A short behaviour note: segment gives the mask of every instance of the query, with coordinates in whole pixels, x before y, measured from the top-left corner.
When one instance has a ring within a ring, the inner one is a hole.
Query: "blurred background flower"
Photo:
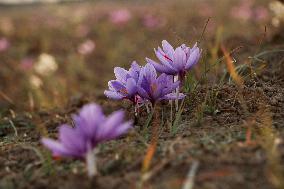
[[[239,4],[235,6],[231,9],[231,16],[237,19],[240,19],[244,21],[248,21],[253,15],[252,8],[253,1],[251,0],[241,0]]]
[[[31,75],[29,80],[30,82],[31,87],[35,89],[36,89],[40,88],[43,84],[43,82],[39,77],[35,75]]]
[[[7,38],[0,38],[0,52],[6,51],[10,46],[10,43]]]
[[[31,70],[33,67],[35,60],[33,58],[29,57],[26,57],[22,59],[20,63],[20,65],[21,69],[26,70]]]
[[[37,73],[43,76],[47,76],[50,75],[55,72],[58,68],[58,66],[53,56],[44,53],[40,55],[37,62],[36,63],[34,67],[36,73]]]
[[[233,6],[230,13],[233,18],[241,20],[245,22],[250,21],[256,21],[256,22],[260,21],[262,22],[268,20],[269,15],[267,7],[264,6],[260,4],[261,5],[256,5],[254,0],[241,0],[237,5]]]
[[[78,46],[78,53],[82,55],[87,55],[93,52],[96,46],[94,41],[89,39],[85,41]]]
[[[143,22],[144,26],[150,29],[154,29],[162,26],[165,25],[165,20],[157,16],[152,15],[150,14],[146,14],[143,18]]]
[[[272,22],[273,26],[278,27],[280,26],[281,22],[284,22],[284,3],[283,3],[279,1],[272,1],[271,3],[270,1],[269,7],[271,11],[272,11],[274,16],[273,15]]]
[[[119,25],[123,25],[129,22],[132,17],[132,15],[128,9],[117,9],[119,10],[115,10],[111,12],[110,11],[109,17],[110,21],[114,24]]]

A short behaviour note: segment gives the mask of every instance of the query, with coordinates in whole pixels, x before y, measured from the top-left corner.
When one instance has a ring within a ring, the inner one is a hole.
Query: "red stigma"
[[[172,61],[172,59],[170,59],[166,54],[162,56],[164,56],[164,58],[166,58],[168,60]]]

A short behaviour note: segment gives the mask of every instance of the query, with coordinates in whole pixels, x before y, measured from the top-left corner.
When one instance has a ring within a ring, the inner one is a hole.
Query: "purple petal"
[[[163,40],[162,43],[162,47],[164,51],[169,57],[169,58],[173,59],[174,52],[174,48],[165,40]]]
[[[129,78],[127,81],[126,85],[126,89],[128,93],[129,96],[132,96],[136,94],[137,92],[137,86],[136,82],[133,78]]]
[[[169,80],[168,79],[169,76],[164,73],[162,73],[157,79],[158,86],[159,85],[165,87],[167,86]]]
[[[181,71],[185,68],[186,60],[186,55],[184,51],[183,51],[181,47],[179,47],[175,50],[174,57],[174,65],[177,69],[177,70]]]
[[[169,58],[159,46],[157,52],[155,48],[154,51],[155,49],[155,53],[157,57],[161,62],[163,65],[173,70],[177,71],[176,68],[175,68],[172,66],[173,60],[171,59],[164,58],[167,57]]]
[[[144,70],[143,74],[145,78],[149,81],[152,81],[156,79],[157,77],[157,73],[153,65],[149,64],[146,64],[144,68],[143,68]]]
[[[125,96],[122,95],[117,92],[108,90],[105,90],[104,92],[105,96],[107,96],[109,98],[116,100],[120,100],[124,98]]]
[[[157,57],[161,62],[161,63],[165,64],[163,63],[167,63],[171,60],[165,58],[165,54],[166,55],[164,51],[159,47],[158,46],[158,50],[154,49],[155,53],[155,54]]]
[[[196,64],[199,60],[201,54],[199,48],[196,48],[191,52],[186,64],[185,69],[189,70],[187,69],[189,69]]]
[[[81,154],[85,152],[86,152],[86,142],[80,132],[78,132],[78,129],[72,128],[69,126],[65,124],[65,125],[60,126],[59,131],[59,140],[61,141],[65,148],[69,150],[69,152],[75,155],[77,154]]]
[[[63,157],[73,156],[73,152],[68,150],[68,149],[59,142],[55,140],[47,138],[42,138],[41,141],[42,144],[47,148],[52,151],[53,156],[65,156]]]
[[[124,134],[131,128],[132,128],[133,124],[133,122],[131,121],[129,121],[124,123],[120,125],[119,125],[115,128],[113,132],[109,133],[108,138],[109,136],[108,140],[114,139],[119,137],[120,136]]]
[[[186,55],[186,57],[187,59],[190,54],[190,50],[192,50],[184,44],[183,43],[180,47],[182,48]]]
[[[131,65],[131,69],[137,72],[139,72],[141,68],[137,62],[135,61],[133,61]]]
[[[157,71],[161,73],[165,73],[171,75],[175,75],[176,73],[176,71],[170,68],[156,62],[148,58],[146,58],[147,63],[149,63],[153,65]]]
[[[128,72],[128,71],[123,68],[119,67],[115,67],[114,70],[115,75],[118,81],[125,83],[127,78]]]
[[[141,72],[138,82],[137,87],[140,88],[138,87],[144,88],[142,89],[146,91],[144,92],[151,93],[151,83],[155,80],[152,80],[152,81],[148,79],[144,76],[143,72]]]
[[[124,118],[124,112],[121,110],[120,110],[113,113],[109,116],[108,117],[103,125],[101,125],[97,131],[96,135],[96,139],[99,143],[100,142],[111,139],[113,139],[108,136],[112,135],[112,133],[117,125],[121,124]]]
[[[139,78],[139,74],[141,69],[139,65],[138,65],[136,61],[133,61],[131,65],[131,68],[129,70],[129,74],[131,78],[132,78],[137,82]]]
[[[73,116],[73,118],[75,122],[76,128],[80,129],[86,137],[91,138],[93,137],[96,132],[98,125],[105,120],[105,117],[100,106],[97,105],[92,103],[92,104],[85,105],[81,110],[79,114],[79,116]]]
[[[125,87],[120,81],[114,80],[112,80],[108,82],[108,85],[111,90],[111,88],[114,89],[115,91],[119,91],[125,89]],[[125,82],[126,84],[126,81]]]
[[[164,89],[163,92],[164,95],[168,94],[172,92],[179,86],[180,82],[178,81],[174,83],[169,83],[167,87],[167,88]]]
[[[137,89],[138,91],[138,95],[139,93],[140,97],[148,99],[150,99],[150,98],[148,94],[143,88],[139,87]]]

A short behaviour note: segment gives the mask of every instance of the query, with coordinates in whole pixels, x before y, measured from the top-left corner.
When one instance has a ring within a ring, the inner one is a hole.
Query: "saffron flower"
[[[165,40],[163,40],[162,43],[162,48],[158,47],[158,50],[155,49],[155,53],[161,64],[160,64],[155,61],[148,58],[146,58],[147,62],[153,65],[158,72],[163,73],[170,75],[178,75],[182,81],[185,76],[186,72],[192,68],[199,60],[201,55],[201,51],[197,46],[197,42],[192,48],[188,47],[184,44],[179,47],[175,49]]]
[[[179,87],[180,82],[179,81],[175,82],[173,82],[172,76],[164,74],[163,72],[160,76],[157,76],[157,74],[156,70],[153,65],[148,63],[142,68],[141,69],[137,85],[138,93],[142,98],[149,100],[154,106],[157,101],[164,100],[170,100],[181,99],[185,97],[185,95],[181,93],[172,93],[176,90],[175,89]]]
[[[55,140],[48,138],[43,138],[42,141],[43,145],[52,151],[53,156],[65,157],[84,158],[86,159],[88,170],[89,176],[94,176],[97,172],[95,161],[95,157],[94,150],[96,146],[100,143],[110,140],[115,139],[128,131],[132,126],[132,121],[123,122],[124,118],[124,112],[120,110],[113,113],[107,117],[103,113],[101,107],[93,103],[86,105],[80,110],[79,115],[74,115],[73,118],[75,126],[74,128],[66,124],[60,126],[59,131],[59,140]]]
[[[109,98],[117,100],[126,99],[130,100],[131,101],[135,104],[137,103],[138,97],[138,90],[137,83],[138,81],[141,68],[140,67],[137,63],[136,61],[132,61],[131,67],[128,71],[123,68],[119,67],[115,67],[114,69],[115,77],[116,75],[116,80],[112,80],[108,82],[109,90],[105,90],[104,94]]]

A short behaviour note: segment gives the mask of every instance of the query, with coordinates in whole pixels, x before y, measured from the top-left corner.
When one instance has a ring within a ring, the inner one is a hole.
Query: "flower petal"
[[[180,82],[178,80],[177,82],[169,84],[163,91],[163,95],[166,95],[172,92],[179,86]]]
[[[84,139],[84,138],[80,132],[79,128],[72,128],[69,126],[65,124],[66,125],[61,125],[59,129],[59,139],[66,149],[68,149],[70,152],[71,153],[75,155],[76,154],[81,154],[85,152],[86,152],[86,142]]]
[[[74,156],[73,151],[69,151],[63,144],[55,140],[48,138],[42,138],[41,141],[42,144],[47,148],[52,151],[53,156],[63,156],[65,157],[70,156]]]
[[[166,58],[167,56],[163,50],[159,47],[158,46],[158,50],[154,49],[155,53],[157,57],[161,62],[162,64],[170,69],[177,71],[176,68],[171,64],[173,64],[173,60],[172,59],[168,59]]]
[[[157,77],[157,73],[153,65],[149,64],[146,64],[144,68],[143,67],[144,71],[143,74],[145,78],[149,81],[152,81],[156,79]]]
[[[165,40],[163,40],[162,43],[162,47],[164,51],[169,57],[169,58],[173,59],[174,52],[174,48]]]
[[[175,67],[178,71],[183,71],[184,67],[185,69],[186,59],[186,55],[184,51],[183,51],[181,47],[178,47],[175,51],[174,56],[174,60],[173,62],[175,63],[173,63]]]
[[[123,95],[118,93],[118,92],[107,90],[104,91],[105,96],[107,96],[109,98],[116,100],[120,100],[124,98],[124,96]]]
[[[143,88],[138,86],[138,88],[137,88],[139,96],[143,98],[150,99],[149,95],[148,94]]]
[[[116,80],[112,80],[108,82],[109,87],[115,90],[115,91],[119,91],[125,89],[125,87],[122,82]],[[126,84],[126,81],[125,82]]]
[[[132,78],[128,78],[130,79],[127,79],[126,85],[126,89],[128,93],[128,96],[132,96],[130,97],[134,96],[137,92],[137,86],[136,81]]]
[[[137,82],[139,78],[139,74],[141,69],[139,65],[138,65],[136,61],[133,61],[131,65],[131,68],[129,70],[129,74],[131,78],[132,78]]]
[[[121,83],[125,83],[128,75],[128,71],[123,68],[119,67],[115,67],[114,70],[115,75],[118,81],[123,82]]]
[[[124,123],[120,125],[118,125],[110,134],[109,132],[108,139],[109,140],[117,138],[123,134],[125,134],[131,127],[132,129],[133,123],[132,121],[129,121]]]
[[[109,140],[109,136],[113,131],[117,125],[121,124],[124,118],[124,112],[122,110],[118,110],[120,111],[117,111],[108,116],[106,120],[102,126],[101,124],[98,130],[97,129],[96,138],[97,142],[101,142],[104,141]]]
[[[146,58],[147,63],[149,63],[153,65],[157,71],[161,73],[165,73],[171,75],[175,75],[176,73],[176,71],[170,68],[165,66],[162,64],[160,64],[148,58]]]
[[[187,70],[191,68],[193,66],[199,61],[201,54],[200,50],[198,50],[200,49],[196,47],[192,52],[191,52],[186,64],[185,69]]]
[[[92,139],[94,136],[98,128],[99,124],[105,120],[105,117],[102,111],[101,107],[93,103],[86,105],[80,111],[78,116],[73,116],[74,122],[75,120],[76,129],[80,129],[83,134],[90,139]]]

